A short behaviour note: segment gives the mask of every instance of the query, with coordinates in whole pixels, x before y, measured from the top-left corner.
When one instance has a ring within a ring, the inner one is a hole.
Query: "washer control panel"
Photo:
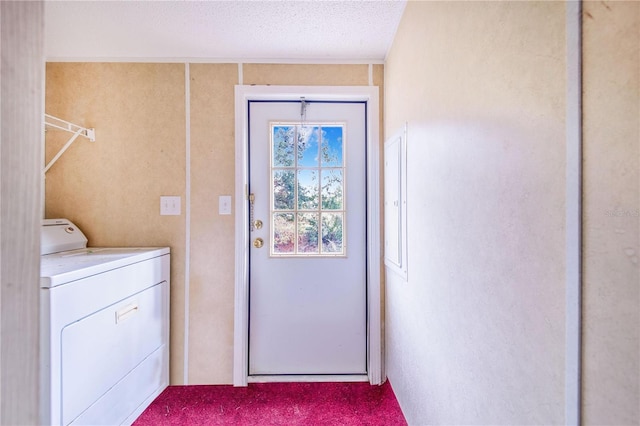
[[[87,244],[87,239],[80,229],[67,219],[44,219],[41,231],[41,255],[44,255],[63,251],[86,248]]]

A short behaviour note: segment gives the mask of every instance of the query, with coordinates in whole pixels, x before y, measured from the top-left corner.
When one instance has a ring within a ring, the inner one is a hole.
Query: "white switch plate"
[[[181,215],[181,196],[160,196],[160,215]]]
[[[222,195],[224,196],[219,196],[219,214],[222,215],[230,215],[231,213],[231,201],[232,197],[229,195]]]

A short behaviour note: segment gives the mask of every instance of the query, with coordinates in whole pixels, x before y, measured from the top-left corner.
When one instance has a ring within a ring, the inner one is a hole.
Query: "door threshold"
[[[285,382],[369,382],[369,377],[365,374],[360,375],[256,375],[248,376],[248,383],[262,383]]]

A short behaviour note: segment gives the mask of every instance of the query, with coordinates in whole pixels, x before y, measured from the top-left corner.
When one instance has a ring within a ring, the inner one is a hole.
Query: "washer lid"
[[[67,219],[44,219],[41,231],[41,255],[76,249],[85,248],[87,244],[87,239],[79,228],[76,227],[72,222]]]

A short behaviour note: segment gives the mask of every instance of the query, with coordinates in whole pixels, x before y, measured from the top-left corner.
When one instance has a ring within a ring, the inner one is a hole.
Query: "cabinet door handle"
[[[125,320],[136,313],[137,313],[138,309],[138,305],[137,302],[132,304],[128,305],[117,311],[116,312],[116,324]]]

